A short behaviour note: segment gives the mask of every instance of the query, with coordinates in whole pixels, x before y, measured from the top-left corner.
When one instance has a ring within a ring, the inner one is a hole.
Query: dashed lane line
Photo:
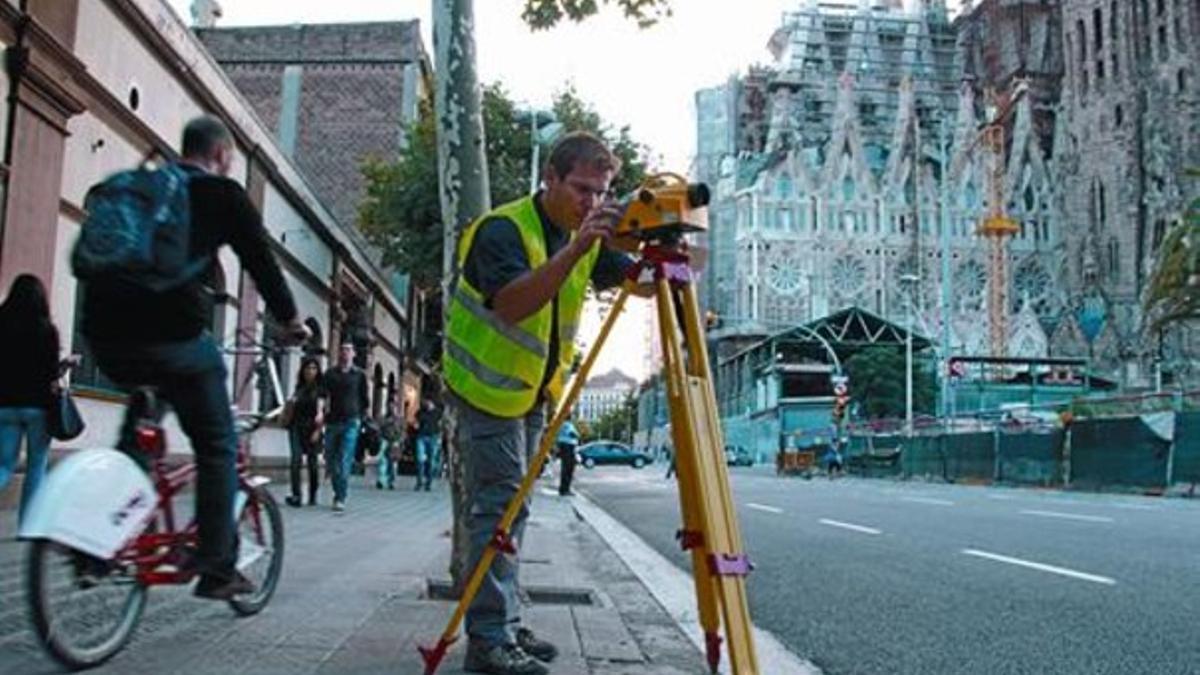
[[[819,522],[825,525],[844,529],[865,534],[874,535],[882,534],[881,530],[864,526],[828,519],[820,519]]]
[[[751,502],[744,505],[748,508],[775,514],[781,514],[784,512],[782,509],[775,507]]]
[[[1020,513],[1026,515],[1055,518],[1087,522],[1106,523],[1111,523],[1115,520],[1108,517],[1069,513],[1053,511],[1035,510],[1021,510]]]
[[[974,549],[964,549],[961,553],[971,556],[1022,567],[1101,584],[1106,585],[1115,585],[1116,581],[1111,578],[1047,564],[1012,557]]]

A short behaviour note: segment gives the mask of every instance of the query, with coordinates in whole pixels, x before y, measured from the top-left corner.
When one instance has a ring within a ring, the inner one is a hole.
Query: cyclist
[[[194,451],[197,472],[196,505],[199,544],[194,563],[200,579],[193,592],[198,597],[223,600],[255,591],[253,584],[236,570],[237,546],[232,502],[237,488],[236,437],[227,385],[227,372],[216,342],[208,330],[213,310],[211,282],[218,268],[212,264],[219,248],[228,243],[252,278],[273,317],[285,325],[286,335],[300,341],[308,335],[271,248],[260,216],[242,186],[227,177],[234,158],[234,141],[229,129],[217,117],[203,116],[188,122],[183,133],[180,166],[187,172],[191,219],[190,258],[208,261],[207,272],[181,286],[160,293],[119,280],[94,280],[84,286],[82,329],[102,373],[122,387],[153,386],[174,409]],[[133,410],[127,410],[118,447],[133,451],[136,422]]]

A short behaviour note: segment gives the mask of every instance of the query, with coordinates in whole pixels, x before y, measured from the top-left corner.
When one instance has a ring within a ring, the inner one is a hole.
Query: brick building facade
[[[416,119],[419,101],[427,97],[431,68],[415,21],[404,22],[275,26],[225,28],[197,28],[196,34],[249,103],[279,139],[282,148],[292,156],[314,189],[344,226],[354,226],[365,186],[359,166],[368,158],[393,160],[403,144],[403,127]]]

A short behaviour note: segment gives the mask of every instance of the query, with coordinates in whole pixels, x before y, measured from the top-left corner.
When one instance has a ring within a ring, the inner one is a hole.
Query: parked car
[[[637,469],[653,462],[653,458],[648,452],[638,449],[634,449],[623,443],[615,441],[595,441],[581,446],[577,452],[580,464],[589,469],[601,464],[616,465],[629,465]]]
[[[754,466],[754,456],[749,450],[742,446],[738,445],[725,445],[725,451],[726,463],[730,466]]]

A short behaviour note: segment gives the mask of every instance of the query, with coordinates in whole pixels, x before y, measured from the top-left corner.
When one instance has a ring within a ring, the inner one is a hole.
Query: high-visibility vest
[[[587,286],[600,251],[599,241],[575,265],[558,292],[558,325],[554,327],[553,308],[550,302],[515,325],[509,324],[485,306],[484,295],[460,274],[451,298],[443,361],[445,383],[455,394],[474,407],[495,416],[510,418],[523,416],[533,408],[547,367],[551,330],[558,330],[558,363],[546,386],[546,394],[552,402],[559,399],[575,353],[574,340],[582,312]],[[542,223],[532,196],[499,207],[475,221],[463,232],[458,247],[459,269],[465,264],[479,226],[490,218],[503,217],[515,223],[522,240],[531,270],[546,264],[547,255]]]

